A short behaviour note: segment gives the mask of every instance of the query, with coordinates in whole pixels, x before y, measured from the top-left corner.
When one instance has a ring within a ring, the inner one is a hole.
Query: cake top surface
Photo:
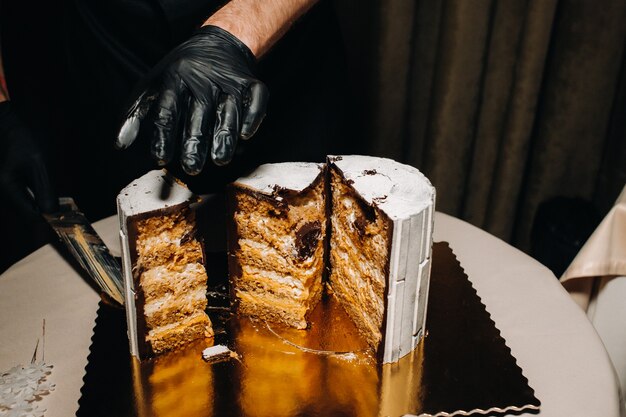
[[[357,155],[344,155],[340,156],[329,156],[329,161],[342,171],[345,178],[366,202],[379,208],[392,219],[401,219],[418,213],[434,202],[435,190],[429,180],[416,168],[385,158]]]
[[[247,176],[242,177],[236,180],[235,184],[249,188],[266,195],[271,195],[279,188],[300,192],[309,186],[319,176],[324,164],[307,162],[284,162],[282,163],[264,164],[260,166]]]
[[[117,197],[118,211],[121,211],[127,217],[162,209],[184,203],[192,200],[195,196],[188,188],[176,180],[176,178],[168,173],[164,170],[153,170],[140,177],[121,190]]]

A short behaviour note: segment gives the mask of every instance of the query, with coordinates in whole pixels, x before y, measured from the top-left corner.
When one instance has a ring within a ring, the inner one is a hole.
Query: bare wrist
[[[0,102],[8,101],[9,100],[9,96],[8,92],[6,88],[6,85],[2,71],[2,69],[0,66]]]
[[[228,32],[234,36],[247,46],[256,58],[259,58],[264,52],[261,41],[258,36],[254,35],[251,30],[244,30],[241,23],[236,23],[228,19],[223,19],[222,17],[214,15],[207,19],[202,26],[212,25],[220,28]]]
[[[275,0],[264,2],[256,0],[232,0],[206,20],[203,25],[213,25],[227,31],[237,38],[249,48],[257,59],[263,56],[284,33],[289,29],[293,22],[308,10],[317,0]]]

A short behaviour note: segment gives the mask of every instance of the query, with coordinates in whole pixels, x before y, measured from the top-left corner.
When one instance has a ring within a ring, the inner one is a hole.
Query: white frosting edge
[[[118,214],[120,217],[120,224],[123,229],[126,227],[125,222],[126,218],[139,214],[161,209],[194,200],[195,196],[188,188],[177,181],[176,178],[164,170],[153,170],[133,181],[119,192],[117,199]]]
[[[341,170],[346,180],[350,181],[353,188],[366,202],[379,208],[393,220],[407,218],[420,212],[425,208],[434,203],[435,189],[430,182],[417,168],[386,158],[358,155],[342,155],[340,156],[329,156],[329,161]]]
[[[325,164],[309,162],[281,162],[261,165],[248,175],[241,177],[235,181],[235,185],[242,186],[263,194],[272,195],[277,187],[298,192],[302,191],[306,188],[317,178]]]

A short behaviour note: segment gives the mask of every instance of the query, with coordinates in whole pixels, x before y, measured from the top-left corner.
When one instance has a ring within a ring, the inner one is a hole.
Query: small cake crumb
[[[223,361],[228,360],[232,358],[238,358],[238,355],[234,352],[230,350],[227,346],[221,345],[216,345],[207,348],[202,351],[202,356],[205,361],[209,363],[214,363]]]

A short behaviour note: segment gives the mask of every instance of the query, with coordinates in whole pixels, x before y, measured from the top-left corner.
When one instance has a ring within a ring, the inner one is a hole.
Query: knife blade
[[[120,264],[116,258],[111,254],[109,250],[86,217],[79,209],[71,197],[60,197],[59,202],[59,211],[44,216],[64,245],[94,281],[105,295],[120,305],[124,305],[123,286],[123,276]]]

